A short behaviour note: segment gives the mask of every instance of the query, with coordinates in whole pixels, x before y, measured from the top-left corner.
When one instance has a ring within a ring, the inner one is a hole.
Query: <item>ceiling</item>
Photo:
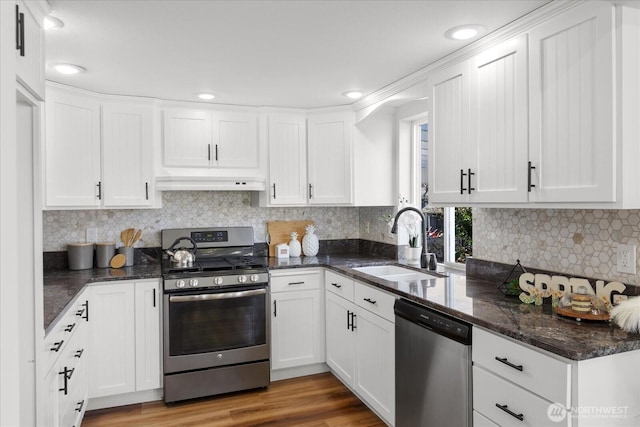
[[[197,101],[196,93],[213,92],[217,97],[210,102],[236,105],[312,108],[350,104],[354,102],[341,94],[349,90],[359,90],[368,95],[422,68],[473,41],[457,41],[446,39],[443,35],[448,28],[463,24],[482,24],[491,32],[545,4],[549,0],[451,1],[326,0],[312,1],[124,0],[49,0],[53,15],[63,20],[65,25],[61,30],[49,30],[46,35],[46,64],[63,62],[76,64],[88,69],[84,74],[64,77],[47,67],[46,79],[102,93],[154,97],[168,100]]]

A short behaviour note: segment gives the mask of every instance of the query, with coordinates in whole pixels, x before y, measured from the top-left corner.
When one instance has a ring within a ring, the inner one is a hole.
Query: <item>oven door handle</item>
[[[211,300],[215,300],[237,298],[247,297],[252,296],[266,294],[266,289],[254,289],[256,290],[251,290],[232,292],[226,292],[206,294],[191,295],[187,295],[169,296],[169,302],[194,302]]]

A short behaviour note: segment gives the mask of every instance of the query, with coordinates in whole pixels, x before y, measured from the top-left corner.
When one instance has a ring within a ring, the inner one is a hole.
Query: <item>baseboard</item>
[[[329,372],[329,366],[325,363],[320,363],[318,364],[308,365],[304,366],[289,368],[274,370],[271,371],[271,382],[276,381],[299,377],[327,372]]]
[[[137,392],[94,398],[89,399],[87,410],[93,410],[114,407],[134,404],[162,400],[163,398],[163,388]]]

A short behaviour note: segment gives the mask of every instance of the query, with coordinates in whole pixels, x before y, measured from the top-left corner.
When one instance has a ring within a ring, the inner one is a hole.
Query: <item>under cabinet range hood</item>
[[[161,176],[156,178],[156,190],[161,191],[265,191],[266,189],[264,178],[254,177],[227,177],[195,176]]]

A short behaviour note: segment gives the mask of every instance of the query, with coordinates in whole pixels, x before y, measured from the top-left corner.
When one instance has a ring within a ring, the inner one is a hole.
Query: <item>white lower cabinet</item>
[[[393,425],[395,420],[395,331],[393,307],[394,296],[386,292],[331,272],[326,271],[326,327],[327,363],[334,373],[389,425]]]
[[[89,398],[95,398],[161,388],[161,364],[160,306],[159,280],[147,280],[93,284],[89,288],[92,301],[90,332],[90,341],[91,355],[90,359]]]
[[[88,296],[85,290],[69,307],[58,322],[56,322],[45,337],[44,354],[42,359],[47,368],[44,382],[45,386],[43,420],[38,420],[38,425],[45,425],[55,427],[61,426],[68,427],[80,425],[87,405],[88,385],[88,342],[87,338],[88,320],[87,312],[89,308]]]
[[[271,367],[273,371],[325,363],[324,307],[322,270],[318,269],[307,270],[294,269],[272,271],[271,277]]]

